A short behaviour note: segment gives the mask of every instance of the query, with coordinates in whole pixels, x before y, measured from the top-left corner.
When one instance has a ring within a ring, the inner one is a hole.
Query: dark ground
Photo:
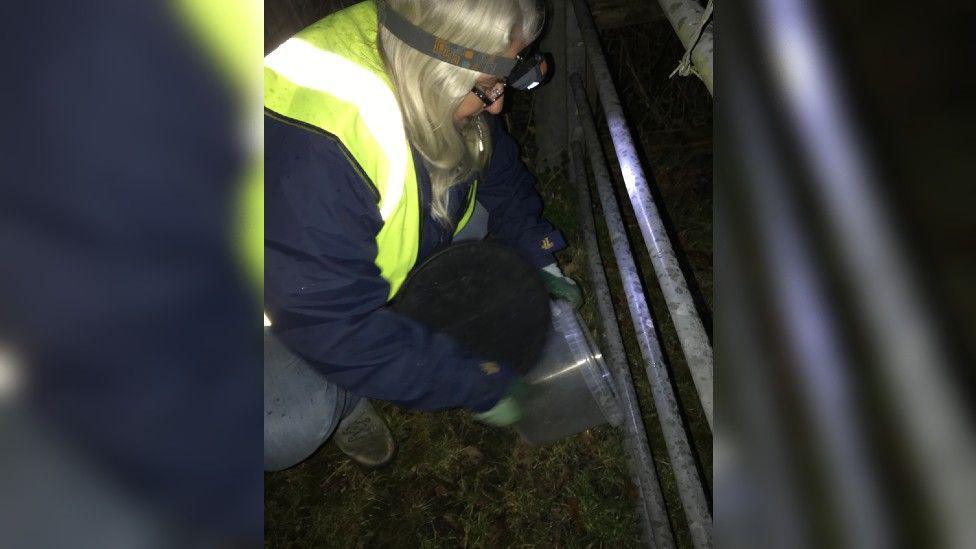
[[[266,545],[270,547],[560,547],[630,547],[640,544],[634,513],[634,497],[619,434],[605,425],[547,447],[531,447],[521,442],[512,430],[491,428],[472,421],[467,412],[417,413],[379,404],[399,444],[399,455],[386,469],[369,471],[354,465],[329,442],[301,465],[283,472],[266,474]],[[709,329],[712,300],[711,179],[711,100],[701,83],[692,79],[666,79],[682,52],[666,21],[606,32],[604,44],[633,130],[645,149],[645,169],[649,169],[662,212],[670,223],[672,242],[681,255],[706,325]],[[641,262],[652,309],[705,476],[711,481],[711,436],[696,400],[695,391],[625,195],[619,200],[630,229],[635,255]],[[690,546],[629,317],[606,241],[606,230],[598,214],[597,226],[627,351],[672,524],[681,548]],[[561,169],[537,174],[546,217],[562,230],[571,246],[557,257],[565,273],[589,288],[576,211],[576,196]],[[533,168],[536,136],[542,132],[533,125],[530,97],[511,92],[508,118],[512,134],[521,142],[527,167]],[[581,311],[588,326],[599,337],[595,304],[588,296]]]

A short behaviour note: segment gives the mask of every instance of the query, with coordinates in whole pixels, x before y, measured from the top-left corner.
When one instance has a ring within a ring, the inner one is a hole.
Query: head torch
[[[400,40],[415,49],[428,56],[463,68],[492,75],[504,79],[508,86],[521,90],[530,90],[547,82],[551,76],[552,58],[549,53],[538,53],[534,44],[530,44],[514,58],[490,54],[468,48],[437,37],[412,24],[394,10],[384,0],[376,0],[379,23]]]
[[[551,76],[552,58],[551,54],[537,52],[534,43],[518,54],[515,65],[506,77],[506,84],[518,90],[530,90],[547,82]]]

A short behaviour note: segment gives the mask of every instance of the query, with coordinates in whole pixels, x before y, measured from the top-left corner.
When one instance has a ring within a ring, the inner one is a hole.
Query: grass
[[[300,466],[266,476],[266,540],[268,547],[384,547],[607,546],[624,547],[636,544],[636,530],[629,517],[633,516],[632,502],[619,496],[628,493],[626,471],[620,458],[619,438],[609,429],[601,428],[553,446],[529,447],[518,441],[514,432],[486,427],[472,421],[466,412],[459,411],[430,414],[407,412],[381,403],[380,409],[399,441],[399,454],[393,464],[383,470],[365,470],[350,462],[330,443]]]
[[[491,428],[473,421],[465,410],[431,414],[406,411],[384,403],[376,403],[398,441],[399,452],[395,462],[382,470],[367,470],[346,459],[331,442],[299,466],[280,472],[266,474],[265,543],[270,548],[306,547],[639,547],[640,535],[635,518],[635,498],[619,433],[605,425],[551,445],[533,448],[520,441],[512,430]],[[705,155],[673,148],[662,152],[658,144],[648,165],[669,229],[706,317],[711,308],[711,149]],[[711,436],[696,400],[695,391],[653,273],[626,197],[618,198],[641,269],[652,311],[705,478],[711,479]],[[605,226],[598,215],[596,225],[628,357],[663,492],[679,547],[691,547],[652,402],[643,365],[609,249]],[[581,284],[586,293],[581,314],[598,339],[600,324],[590,289],[576,205],[577,198],[562,169],[536,173],[547,218],[562,231],[571,247],[557,255],[563,271]],[[510,96],[512,133],[521,140],[523,156],[531,170],[535,154],[531,103],[515,92]],[[638,104],[637,89],[620,85],[625,104]],[[645,137],[643,127],[637,127],[638,138]]]

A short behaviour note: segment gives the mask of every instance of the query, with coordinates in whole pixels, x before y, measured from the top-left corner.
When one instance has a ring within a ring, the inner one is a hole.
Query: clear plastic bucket
[[[567,302],[558,300],[551,302],[552,327],[542,356],[535,366],[522,379],[529,388],[520,401],[524,417],[514,426],[522,439],[531,444],[543,444],[564,438],[605,423],[619,425],[622,419],[612,378],[599,350],[594,346],[584,328],[581,319]]]

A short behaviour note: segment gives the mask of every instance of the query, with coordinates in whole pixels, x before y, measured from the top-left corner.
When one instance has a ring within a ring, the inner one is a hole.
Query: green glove
[[[474,413],[472,416],[474,420],[496,427],[503,427],[508,426],[517,422],[522,418],[522,408],[519,402],[527,388],[523,382],[516,380],[512,385],[507,394],[499,400],[497,404],[492,408],[484,412],[478,413]]]
[[[561,271],[556,263],[553,263],[540,270],[543,281],[550,295],[555,298],[566,299],[574,308],[578,309],[582,303],[582,293],[580,289],[573,280],[565,276]]]

